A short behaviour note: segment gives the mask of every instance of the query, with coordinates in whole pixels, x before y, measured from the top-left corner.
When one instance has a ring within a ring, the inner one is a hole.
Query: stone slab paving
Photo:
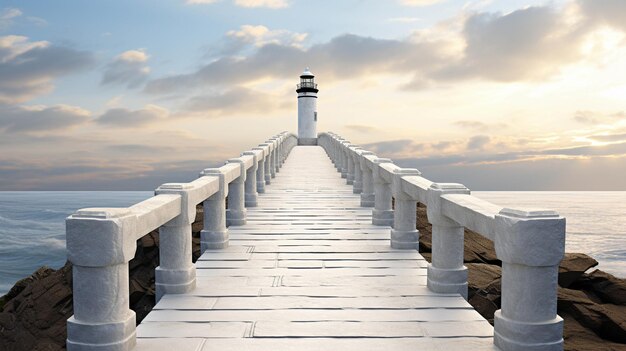
[[[426,288],[426,261],[417,251],[395,250],[389,246],[389,228],[371,225],[371,209],[359,207],[360,199],[339,175],[320,146],[299,146],[293,149],[284,166],[259,198],[258,207],[248,209],[248,224],[238,227],[230,227],[230,248],[205,252],[197,262],[197,287],[192,293],[165,296],[137,328],[138,342],[136,350],[244,351],[281,350],[313,351],[330,350],[386,351],[397,350],[498,350],[493,344],[493,328],[460,296],[433,293]]]

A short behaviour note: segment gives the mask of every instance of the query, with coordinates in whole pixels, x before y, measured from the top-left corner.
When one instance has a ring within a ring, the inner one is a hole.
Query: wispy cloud
[[[34,132],[40,132],[47,133],[51,131],[62,131],[84,124],[89,121],[90,112],[79,107],[66,105],[58,105],[54,106],[0,106],[0,130],[13,133]]]
[[[14,19],[22,15],[22,11],[16,8],[4,8],[4,9],[0,11],[0,30],[5,29],[12,25]]]
[[[124,108],[113,108],[108,110],[96,119],[96,122],[102,125],[119,128],[132,128],[152,124],[169,116],[169,111],[162,107],[155,105],[148,105],[143,108],[136,110],[132,110]]]
[[[29,41],[27,37],[10,35],[0,37],[0,103],[6,104],[24,102],[36,96],[50,92],[53,88],[53,80],[58,77],[79,71],[88,67],[95,63],[92,53],[54,45],[46,41]]]
[[[150,67],[146,64],[150,56],[142,49],[126,51],[119,55],[105,67],[101,83],[105,85],[117,84],[126,86],[129,88],[134,88],[139,86],[146,81],[150,72]]]

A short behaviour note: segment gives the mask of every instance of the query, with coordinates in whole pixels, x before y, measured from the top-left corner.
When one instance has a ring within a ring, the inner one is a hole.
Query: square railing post
[[[258,196],[257,185],[258,185],[257,178],[257,174],[259,166],[259,155],[262,155],[262,152],[258,151],[247,151],[241,154],[244,156],[253,156],[253,165],[246,171],[245,188],[245,207],[256,207],[257,205]]]
[[[68,259],[73,265],[73,303],[74,315],[67,320],[67,349],[71,351],[96,349],[101,350],[130,350],[136,345],[136,321],[135,312],[129,309],[129,268],[128,263],[134,256],[136,249],[136,240],[127,240],[136,225],[136,217],[127,209],[94,209],[78,210],[66,220],[67,245]]]
[[[173,194],[181,196],[181,214],[159,228],[159,265],[155,271],[156,301],[160,300],[162,296],[168,293],[177,294],[188,292],[194,289],[196,285],[196,271],[192,261],[192,227],[196,214],[196,203],[191,202],[188,195],[189,191],[194,187],[188,183],[169,183],[162,185],[155,191],[155,195],[164,194]]]
[[[351,156],[354,169],[354,173],[353,192],[355,194],[361,194],[363,189],[363,177],[360,164],[360,154],[363,150],[357,147],[353,149],[353,152]]]
[[[363,182],[363,186],[361,194],[361,201],[360,203],[361,207],[374,207],[375,203],[375,195],[373,179],[373,174],[372,170],[370,166],[370,161],[364,156],[374,156],[373,152],[365,151],[361,153],[360,160],[359,160],[362,173]]]
[[[226,220],[227,226],[241,226],[246,224],[246,217],[247,211],[245,207],[245,187],[246,173],[244,161],[238,158],[229,159],[226,164],[233,163],[239,165],[239,176],[228,184],[228,208],[226,212]]]
[[[380,226],[393,226],[393,217],[391,185],[382,177],[379,165],[383,163],[392,163],[391,159],[380,158],[374,159],[372,170],[375,196],[374,201],[374,207],[372,215],[372,224]]]
[[[211,249],[222,249],[228,247],[229,243],[229,239],[228,230],[226,226],[226,205],[225,201],[229,191],[228,184],[226,184],[224,173],[218,168],[209,168],[202,171],[201,176],[214,176],[219,178],[219,191],[212,195],[203,202],[203,228],[201,231],[201,252]]]
[[[395,200],[394,217],[394,225],[391,231],[391,247],[398,249],[419,249],[419,233],[416,227],[416,212],[417,200],[405,193],[402,189],[402,177],[410,175],[420,175],[421,173],[416,169],[406,169],[400,168],[394,170],[392,185],[392,193]]]
[[[464,265],[464,227],[453,220],[443,215],[441,196],[448,194],[469,194],[470,190],[461,184],[447,183],[433,183],[428,190],[427,201],[427,214],[428,220],[432,225],[432,262],[428,265],[427,278],[427,284],[430,290],[441,293],[458,293],[467,300],[468,295],[467,274],[467,269]]]
[[[522,211],[504,208],[495,218],[496,235],[495,244],[497,257],[502,261],[502,297],[501,310],[496,311],[494,317],[494,342],[502,351],[535,350],[563,350],[563,319],[557,315],[557,293],[559,264],[564,255],[565,239],[565,219],[555,212],[546,210]]]

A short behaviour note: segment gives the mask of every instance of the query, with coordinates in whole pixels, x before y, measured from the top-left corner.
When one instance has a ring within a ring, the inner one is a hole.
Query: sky
[[[194,179],[203,168],[218,165],[282,131],[297,131],[297,95],[294,88],[304,67],[310,67],[319,85],[318,132],[331,131],[404,167],[416,167],[431,181],[461,183],[474,190],[626,190],[626,0],[316,0],[240,0],[22,1],[0,0],[0,190],[151,190],[166,182],[185,182]]]

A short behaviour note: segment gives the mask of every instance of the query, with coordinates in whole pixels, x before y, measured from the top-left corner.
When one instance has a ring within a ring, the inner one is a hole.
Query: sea
[[[45,265],[57,269],[66,263],[65,237],[65,218],[78,209],[90,207],[126,207],[150,197],[153,193],[149,191],[57,191],[53,192],[39,191],[0,191],[0,296],[8,292],[15,282],[30,275],[41,266]],[[504,207],[521,208],[543,208],[555,210],[567,218],[567,229],[566,252],[582,252],[590,255],[600,262],[599,268],[620,277],[626,278],[626,192],[586,192],[474,191],[474,195]]]

